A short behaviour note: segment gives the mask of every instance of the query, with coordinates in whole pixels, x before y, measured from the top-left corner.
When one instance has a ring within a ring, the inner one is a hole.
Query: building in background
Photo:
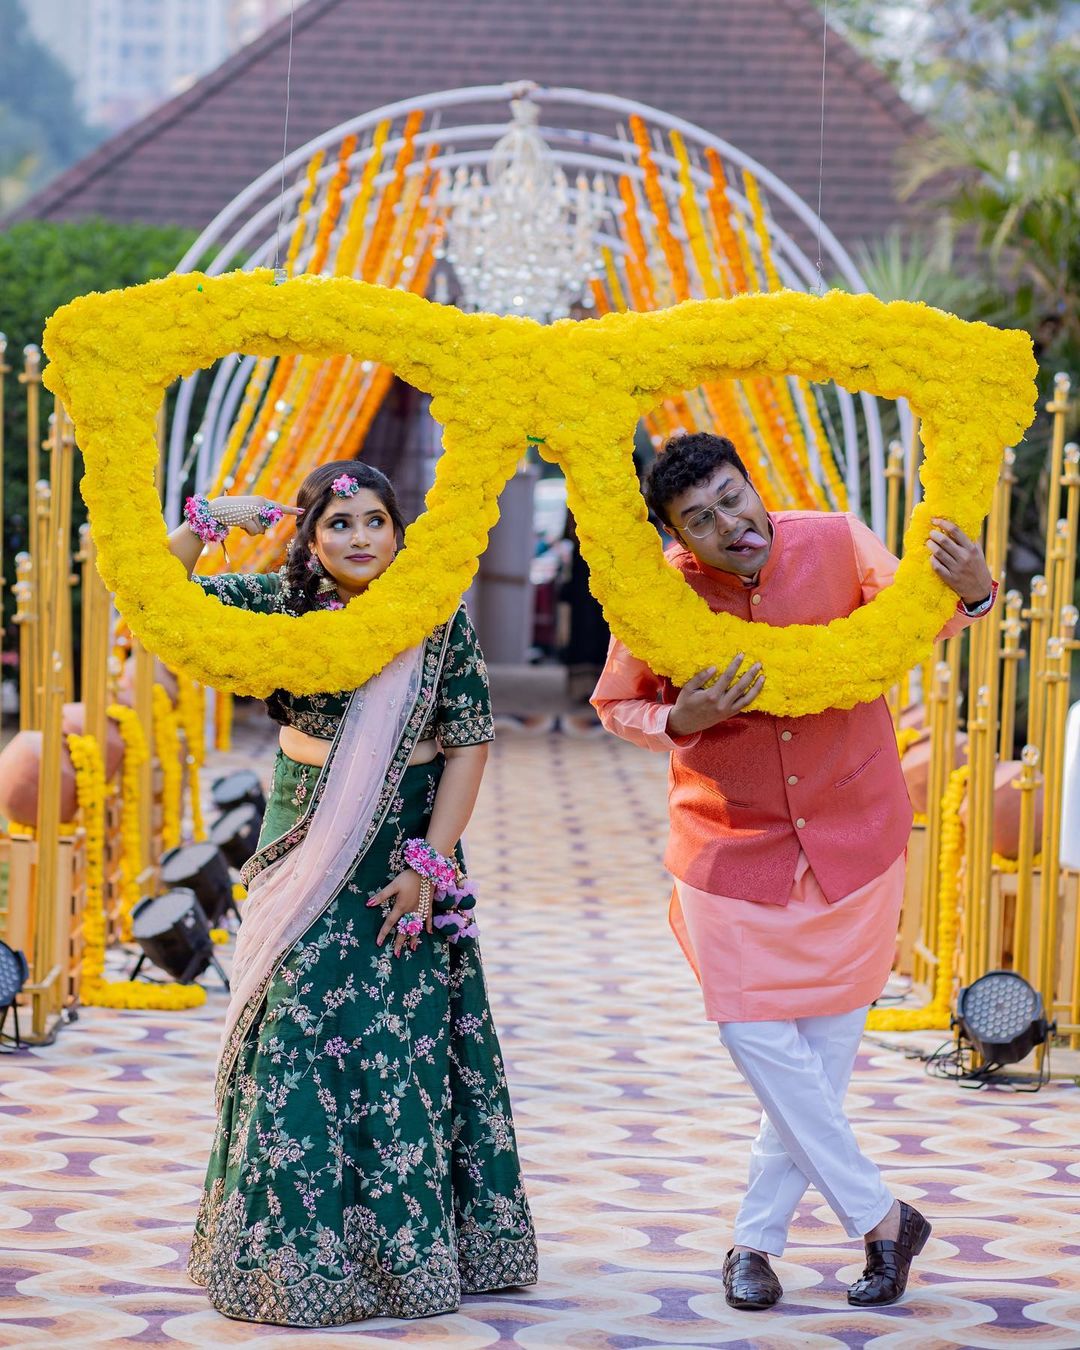
[[[187,88],[288,11],[290,0],[77,0],[22,0],[22,8],[33,34],[67,67],[75,84],[77,105],[88,123],[115,132],[135,122],[159,104]]]
[[[893,89],[888,79],[835,32],[829,36],[824,164],[820,154],[823,18],[814,0],[667,0],[546,0],[541,5],[519,0],[296,0],[289,149],[361,112],[437,90],[529,79],[543,85],[605,91],[664,109],[735,143],[816,205],[821,186],[821,214],[844,244],[879,237],[913,208],[896,197],[898,154],[915,137],[928,135],[927,124]],[[280,10],[280,20],[181,92],[114,136],[18,207],[12,218],[77,219],[92,216],[203,228],[243,187],[275,164],[281,153],[289,44],[288,0],[233,0],[228,7],[236,22],[261,23]],[[182,0],[129,0],[162,13]],[[71,3],[25,0],[36,9],[72,9]],[[84,0],[87,12],[105,2],[119,7],[122,0]],[[215,0],[189,0],[197,9]]]

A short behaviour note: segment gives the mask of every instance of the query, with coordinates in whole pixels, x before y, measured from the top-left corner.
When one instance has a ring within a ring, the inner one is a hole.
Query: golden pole
[[[886,503],[886,546],[892,554],[898,555],[899,549],[902,519],[901,486],[904,481],[904,448],[900,442],[895,440],[890,443],[885,474],[887,488]]]
[[[84,709],[84,728],[103,748],[106,744],[107,726],[106,709],[109,703],[108,676],[110,599],[96,568],[96,555],[89,525],[85,523],[80,530],[80,547],[78,559],[82,567],[82,622],[80,691]]]
[[[1057,687],[1056,696],[1058,701],[1057,718],[1061,731],[1057,751],[1060,761],[1059,776],[1063,786],[1064,778],[1065,728],[1069,712],[1072,653],[1080,648],[1080,642],[1076,638],[1076,630],[1080,617],[1077,607],[1068,604],[1062,607],[1059,636],[1062,646],[1062,678]],[[1070,1036],[1070,1049],[1080,1049],[1080,932],[1074,927],[1072,939],[1072,961],[1069,1012],[1073,1030]],[[1065,881],[1065,871],[1060,869],[1060,856],[1058,862],[1061,881]],[[1074,922],[1080,925],[1080,913],[1074,913]],[[1062,951],[1063,961],[1067,961],[1069,953]],[[1059,817],[1059,849],[1061,822]],[[1059,799],[1059,811],[1064,803]]]
[[[13,590],[17,606],[13,621],[19,628],[19,703],[21,732],[33,728],[34,691],[36,687],[35,661],[36,657],[36,626],[38,619],[35,607],[36,593],[33,578],[33,565],[30,555],[24,551],[16,555],[15,563],[17,580]]]
[[[901,486],[904,479],[904,448],[898,440],[890,443],[887,466],[885,472],[887,486],[886,509],[886,547],[895,557],[899,554],[902,520]],[[893,719],[894,726],[898,726],[905,701],[904,679],[890,689],[888,699]]]
[[[40,475],[39,462],[40,414],[40,387],[41,383],[40,366],[41,353],[37,346],[31,344],[24,347],[24,369],[17,379],[26,388],[27,434],[27,475],[28,495],[32,494]]]
[[[31,725],[39,729],[43,724],[44,687],[48,680],[48,671],[51,654],[49,647],[51,617],[49,608],[52,595],[52,579],[55,568],[55,560],[50,549],[49,528],[52,512],[52,489],[48,481],[40,480],[35,484],[32,559],[36,598],[37,620],[34,627],[35,643],[34,681]]]
[[[41,542],[46,553],[52,555],[42,628],[48,653],[41,693],[42,743],[37,816],[37,865],[35,895],[34,972],[31,986],[33,1036],[43,1040],[49,1015],[59,1013],[63,1003],[64,954],[69,938],[67,927],[70,899],[59,895],[60,807],[60,782],[63,741],[62,723],[64,688],[60,641],[63,633],[62,610],[69,593],[67,558],[70,523],[72,481],[72,451],[59,436],[54,444],[49,517]]]
[[[0,651],[2,651],[3,639],[5,635],[2,619],[3,611],[3,595],[6,584],[4,565],[4,528],[6,521],[4,510],[4,405],[5,387],[4,378],[12,369],[6,362],[7,339],[4,333],[0,331]]]
[[[1001,494],[1001,506],[997,519],[997,536],[992,544],[993,556],[996,564],[995,577],[999,571],[1003,576],[1007,561],[1009,531],[1013,490],[1017,481],[1015,469],[1016,456],[1013,448],[1007,448],[1004,452],[1002,468],[999,483]]]
[[[970,630],[969,663],[969,700],[969,739],[968,828],[966,842],[966,907],[964,963],[969,982],[997,963],[991,955],[997,945],[991,929],[1000,925],[1000,914],[991,894],[996,752],[1000,733],[1002,680],[998,651],[1003,622],[1003,607],[997,606]],[[1004,578],[1014,457],[1012,450],[1005,451],[985,531],[985,550],[989,571],[1000,584]]]
[[[1043,739],[1042,669],[1050,615],[1048,604],[1048,582],[1044,576],[1036,576],[1032,579],[1029,608],[1023,612],[1023,617],[1029,621],[1027,741],[1037,747],[1042,755]]]
[[[153,732],[153,704],[154,658],[142,645],[133,639],[133,654],[135,667],[133,708],[139,717],[146,743],[151,750],[139,771],[140,825],[143,853],[140,882],[142,896],[153,894],[156,871],[153,830],[155,743]]]
[[[967,795],[966,869],[965,882],[966,897],[963,929],[965,937],[963,956],[966,983],[970,983],[987,969],[990,940],[988,902],[994,777],[993,768],[994,727],[992,721],[992,702],[989,685],[980,684],[973,700],[969,695],[968,744],[968,760],[970,767]],[[981,654],[971,650],[970,677],[973,681],[977,676],[976,666],[982,664]]]
[[[1004,761],[1013,760],[1014,750],[1016,710],[1016,699],[1019,665],[1024,653],[1020,645],[1023,631],[1021,616],[1023,601],[1019,591],[1010,590],[1005,597],[1005,619],[1003,625],[1003,643],[1000,654],[1002,663],[1001,676],[999,760]]]
[[[1044,409],[1052,415],[1052,427],[1049,474],[1047,493],[1047,537],[1049,542],[1050,532],[1059,515],[1058,499],[1059,481],[1061,475],[1066,426],[1066,416],[1069,410],[1070,378],[1066,373],[1060,372],[1054,376],[1054,393]]]
[[[57,650],[60,654],[64,701],[70,703],[74,701],[73,638],[72,590],[78,583],[78,577],[73,568],[70,540],[70,532],[72,503],[70,490],[63,509],[67,524],[67,530],[60,541],[60,553],[56,561],[64,580],[58,591],[59,601]],[[70,461],[74,450],[73,427],[62,404],[56,399],[55,408],[55,446],[61,448]]]
[[[1062,607],[1072,602],[1071,588],[1068,584],[1070,579],[1066,575],[1068,563],[1068,522],[1064,519],[1059,519],[1051,537],[1048,541],[1047,576],[1049,587],[1049,596],[1048,609],[1051,622],[1059,614]]]
[[[1042,676],[1046,691],[1045,737],[1042,852],[1041,866],[1039,990],[1042,994],[1048,1018],[1052,1020],[1057,1011],[1060,871],[1059,865],[1064,715],[1067,708],[1068,656],[1063,638],[1054,635],[1047,643],[1046,659]]]
[[[1035,791],[1041,780],[1038,770],[1039,751],[1034,745],[1026,744],[1021,753],[1022,768],[1019,779],[1012,784],[1020,791],[1019,834],[1017,869],[1017,886],[1014,916],[1013,969],[1033,984],[1038,985],[1038,973],[1028,969],[1030,963],[1031,905],[1032,900],[1035,847]]]
[[[948,739],[949,708],[953,703],[952,669],[947,661],[939,661],[935,667],[933,684],[929,690],[930,761],[928,765],[926,847],[923,865],[923,909],[920,941],[916,946],[912,972],[917,982],[933,985],[934,968],[930,959],[936,948],[941,826],[941,804],[952,767],[953,742]]]

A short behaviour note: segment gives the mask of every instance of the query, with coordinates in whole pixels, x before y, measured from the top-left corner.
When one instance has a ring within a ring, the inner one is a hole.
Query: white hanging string
[[[819,141],[819,178],[817,204],[817,251],[816,266],[818,295],[823,294],[825,290],[823,271],[822,218],[825,131],[826,72],[827,64],[828,13],[828,0],[824,0],[821,72],[820,122]]]
[[[284,212],[286,177],[285,163],[287,154],[289,119],[291,96],[291,74],[293,55],[294,17],[294,2],[290,0],[289,21],[289,39],[287,65],[281,174],[278,215],[275,231],[274,256],[275,282],[285,281],[285,276],[279,264],[281,237]]]

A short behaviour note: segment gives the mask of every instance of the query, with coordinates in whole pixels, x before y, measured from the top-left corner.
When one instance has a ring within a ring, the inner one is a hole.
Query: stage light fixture
[[[1038,1046],[1046,1042],[1054,1028],[1047,1022],[1041,996],[1023,977],[1011,970],[990,971],[959,991],[955,1021],[963,1038],[970,1042],[984,1062],[982,1072],[1023,1060]]]
[[[19,1024],[19,1012],[16,1000],[29,976],[28,962],[22,950],[15,950],[0,941],[0,1041],[6,1042],[12,1040],[3,1033],[9,1011],[13,1014],[15,1030],[14,1044],[17,1048],[22,1045]]]
[[[179,983],[192,983],[209,967],[213,967],[228,989],[228,980],[215,954],[208,921],[202,905],[194,890],[182,886],[140,901],[132,911],[132,936],[142,950],[130,977],[135,980],[147,959]]]

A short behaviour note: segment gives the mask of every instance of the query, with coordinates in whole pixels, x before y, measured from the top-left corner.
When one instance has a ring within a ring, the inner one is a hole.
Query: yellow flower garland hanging
[[[104,829],[106,781],[103,759],[96,739],[90,735],[71,734],[66,740],[75,772],[77,800],[85,833],[86,902],[82,918],[83,948],[80,988],[80,998],[85,1002],[93,987],[101,982],[104,969],[105,938],[104,895]]]
[[[205,690],[184,673],[177,674],[178,686],[177,712],[187,748],[186,759],[187,766],[193,838],[195,842],[203,842],[206,838],[206,830],[202,806],[200,770],[205,761]]]
[[[180,845],[182,836],[182,806],[183,772],[180,747],[179,720],[166,690],[159,684],[155,684],[152,691],[153,707],[153,724],[155,748],[162,775],[162,846],[167,850]]]
[[[168,664],[213,687],[264,697],[278,686],[303,694],[356,687],[450,616],[474,573],[504,487],[529,439],[564,470],[591,583],[613,631],[655,671],[681,683],[708,664],[724,667],[737,650],[763,663],[767,680],[758,708],[791,717],[877,698],[926,655],[956,599],[931,570],[926,544],[932,515],[948,517],[973,534],[988,508],[1004,446],[1018,441],[1033,416],[1035,364],[1028,335],[965,322],[922,305],[833,292],[821,298],[790,292],[684,303],[668,310],[541,326],[527,319],[464,314],[413,295],[340,277],[303,276],[275,286],[267,269],[212,278],[192,273],[109,294],[85,296],[58,310],[46,325],[47,383],[72,414],[87,468],[82,482],[103,575],[133,633]],[[431,412],[444,426],[444,448],[425,511],[407,530],[406,547],[390,569],[341,612],[262,616],[225,606],[190,583],[169,551],[154,482],[156,413],[171,382],[235,350],[264,355],[300,352],[324,358],[339,352],[383,363],[433,399]],[[922,424],[924,501],[912,513],[896,583],[851,615],[826,625],[776,628],[712,612],[664,558],[641,497],[631,456],[638,419],[674,392],[716,380],[785,373],[894,399],[905,395]]]
[[[939,855],[938,926],[936,937],[936,964],[933,996],[929,1004],[919,1009],[872,1008],[868,1016],[868,1028],[872,1030],[901,1031],[946,1029],[950,1026],[955,956],[959,926],[960,867],[963,853],[964,829],[960,814],[969,774],[969,765],[964,765],[953,770],[941,802],[941,834]]]
[[[86,837],[86,903],[82,919],[83,945],[79,999],[85,1006],[170,1010],[198,1006],[205,1001],[205,990],[196,985],[154,984],[104,979],[104,967],[106,943],[104,904],[104,827],[106,782],[103,759],[96,740],[90,735],[70,735],[68,745],[76,775],[76,793]]]
[[[140,793],[139,770],[149,754],[140,720],[134,709],[114,703],[107,709],[107,715],[118,723],[124,745],[124,753],[121,783],[121,938],[130,939],[130,914],[141,897],[139,880],[142,869],[142,841],[140,823]]]

